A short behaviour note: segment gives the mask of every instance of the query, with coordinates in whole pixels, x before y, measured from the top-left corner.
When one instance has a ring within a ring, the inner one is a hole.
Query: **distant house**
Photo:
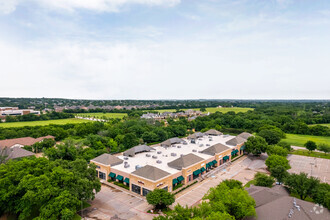
[[[21,148],[25,146],[31,146],[36,143],[39,142],[43,141],[45,139],[55,139],[55,137],[50,135],[46,136],[37,138],[28,137],[18,138],[12,139],[0,140],[0,149],[7,148],[17,148],[15,147]]]
[[[12,148],[4,148],[0,149],[0,155],[6,157],[4,161],[6,162],[7,161],[11,159],[13,159],[12,160],[21,158],[26,157],[34,156],[35,154],[22,148],[16,147]]]

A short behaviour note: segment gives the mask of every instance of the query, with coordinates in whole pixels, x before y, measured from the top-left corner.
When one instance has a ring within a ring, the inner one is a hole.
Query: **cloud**
[[[136,5],[157,6],[172,7],[180,3],[181,0],[28,0],[24,2],[20,0],[0,0],[0,12],[5,13],[3,14],[8,14],[14,11],[19,4],[28,2],[30,3],[34,3],[50,10],[63,10],[73,12],[78,9],[84,9],[99,12],[119,12],[122,7],[129,5]]]
[[[18,4],[19,3],[18,0],[0,0],[0,13],[7,14],[9,14],[13,12],[14,10],[15,12],[16,7]]]

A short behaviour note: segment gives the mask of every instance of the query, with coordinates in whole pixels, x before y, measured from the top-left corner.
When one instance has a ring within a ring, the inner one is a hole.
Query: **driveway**
[[[92,219],[101,220],[105,219],[110,220],[110,219],[117,220],[128,219],[147,220],[152,219],[154,215],[145,212],[151,208],[144,199],[141,198],[125,191],[122,191],[116,188],[110,187],[103,184],[100,192],[96,194],[96,198],[92,202],[90,207],[85,209],[81,215],[87,219]]]

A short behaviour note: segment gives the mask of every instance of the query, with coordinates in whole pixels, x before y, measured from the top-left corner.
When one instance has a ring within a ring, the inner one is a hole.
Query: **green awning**
[[[244,144],[240,149],[241,150],[245,150],[246,148]]]
[[[231,154],[232,156],[235,155],[235,151],[232,151]]]
[[[229,158],[229,156],[225,156],[224,155],[223,160],[228,160]]]
[[[206,168],[209,168],[210,166],[208,162],[206,165]]]
[[[204,172],[206,170],[203,166],[200,170],[202,171],[200,172]]]
[[[208,163],[210,167],[213,166],[213,162],[210,162]]]
[[[237,148],[236,150],[235,150],[237,154],[239,151]]]
[[[214,160],[212,161],[213,165],[216,165],[218,163],[216,162],[218,161]]]
[[[193,175],[195,175],[196,176],[200,174],[201,171],[199,169],[195,171],[194,170]]]
[[[116,179],[120,181],[124,180],[123,179],[123,176],[119,175],[117,175]]]
[[[172,182],[173,185],[178,183],[178,180],[177,179],[173,179]]]
[[[129,178],[126,177],[124,181],[125,183],[129,184]]]
[[[111,171],[109,175],[111,178],[115,178],[116,176],[116,174],[112,172]]]
[[[180,182],[184,180],[184,177],[183,176],[179,176],[177,179],[179,183]]]

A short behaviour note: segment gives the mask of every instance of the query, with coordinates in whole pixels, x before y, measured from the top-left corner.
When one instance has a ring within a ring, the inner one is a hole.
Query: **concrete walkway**
[[[181,194],[177,196],[175,203],[170,207],[172,208],[178,204],[185,206],[191,207],[199,204],[201,201],[203,197],[208,191],[211,188],[216,186],[226,179],[230,179],[232,178],[246,168],[245,166],[241,166],[240,163],[244,161],[247,157],[248,156],[243,156],[236,161],[229,167],[223,169],[219,172],[208,178],[194,185],[186,190]]]

